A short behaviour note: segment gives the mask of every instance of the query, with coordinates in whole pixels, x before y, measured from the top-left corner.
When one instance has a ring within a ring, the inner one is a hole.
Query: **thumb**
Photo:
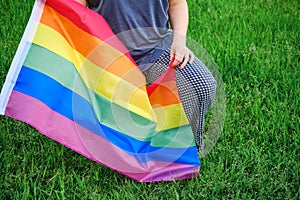
[[[175,59],[174,55],[170,60],[169,67],[170,67],[174,68],[173,64]]]
[[[170,54],[170,61],[174,59],[175,53],[173,49],[171,47]]]

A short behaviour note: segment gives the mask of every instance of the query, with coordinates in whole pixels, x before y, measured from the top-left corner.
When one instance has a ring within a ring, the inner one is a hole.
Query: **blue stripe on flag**
[[[141,163],[154,160],[166,162],[174,162],[199,166],[198,158],[194,160],[195,152],[195,147],[185,148],[178,148],[152,147],[149,142],[143,142],[121,133],[99,123],[92,107],[88,101],[60,84],[53,79],[35,70],[23,66],[20,73],[16,84],[14,88],[17,91],[33,97],[46,104],[49,108],[86,128],[92,132],[109,141],[137,159]]]

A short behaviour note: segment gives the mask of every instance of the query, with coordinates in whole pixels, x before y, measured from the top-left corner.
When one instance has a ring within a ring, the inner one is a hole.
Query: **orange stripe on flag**
[[[48,26],[60,33],[68,42],[73,48],[79,52],[88,59],[98,66],[114,74],[135,85],[139,86],[143,86],[145,82],[145,78],[144,78],[135,64],[125,55],[107,43],[92,35],[91,35],[80,28],[68,19],[59,13],[49,6],[45,4],[44,12],[40,22],[47,26]]]
[[[172,81],[164,82],[157,85],[155,89],[151,94],[149,97],[151,104],[153,107],[160,106],[166,106],[168,105],[180,103],[180,98],[177,91],[176,83],[173,79]]]

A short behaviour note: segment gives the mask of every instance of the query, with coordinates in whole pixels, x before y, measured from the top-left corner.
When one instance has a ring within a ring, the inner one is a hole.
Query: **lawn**
[[[28,125],[0,115],[0,199],[300,199],[300,117],[300,80],[299,48],[300,40],[300,23],[299,0],[259,0],[255,1],[235,0],[230,1],[220,0],[188,0],[190,11],[189,38],[204,48],[213,60],[222,79],[226,97],[226,116],[223,128],[218,140],[210,152],[201,159],[202,165],[199,177],[195,180],[152,183],[138,183],[92,161],[47,138]],[[0,0],[0,88],[2,86],[30,15],[34,0],[10,1]]]

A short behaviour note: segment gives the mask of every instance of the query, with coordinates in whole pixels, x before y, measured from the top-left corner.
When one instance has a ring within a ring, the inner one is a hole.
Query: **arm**
[[[87,5],[87,1],[85,0],[74,0],[80,3],[86,7]]]
[[[186,46],[186,34],[188,26],[188,8],[186,0],[169,0],[169,13],[170,21],[173,31],[173,41],[171,47],[171,53],[170,51],[171,61],[174,57],[174,61],[173,66],[175,67],[179,65],[181,62],[181,68],[185,67],[188,61],[192,63],[194,59],[194,55],[193,54]]]

